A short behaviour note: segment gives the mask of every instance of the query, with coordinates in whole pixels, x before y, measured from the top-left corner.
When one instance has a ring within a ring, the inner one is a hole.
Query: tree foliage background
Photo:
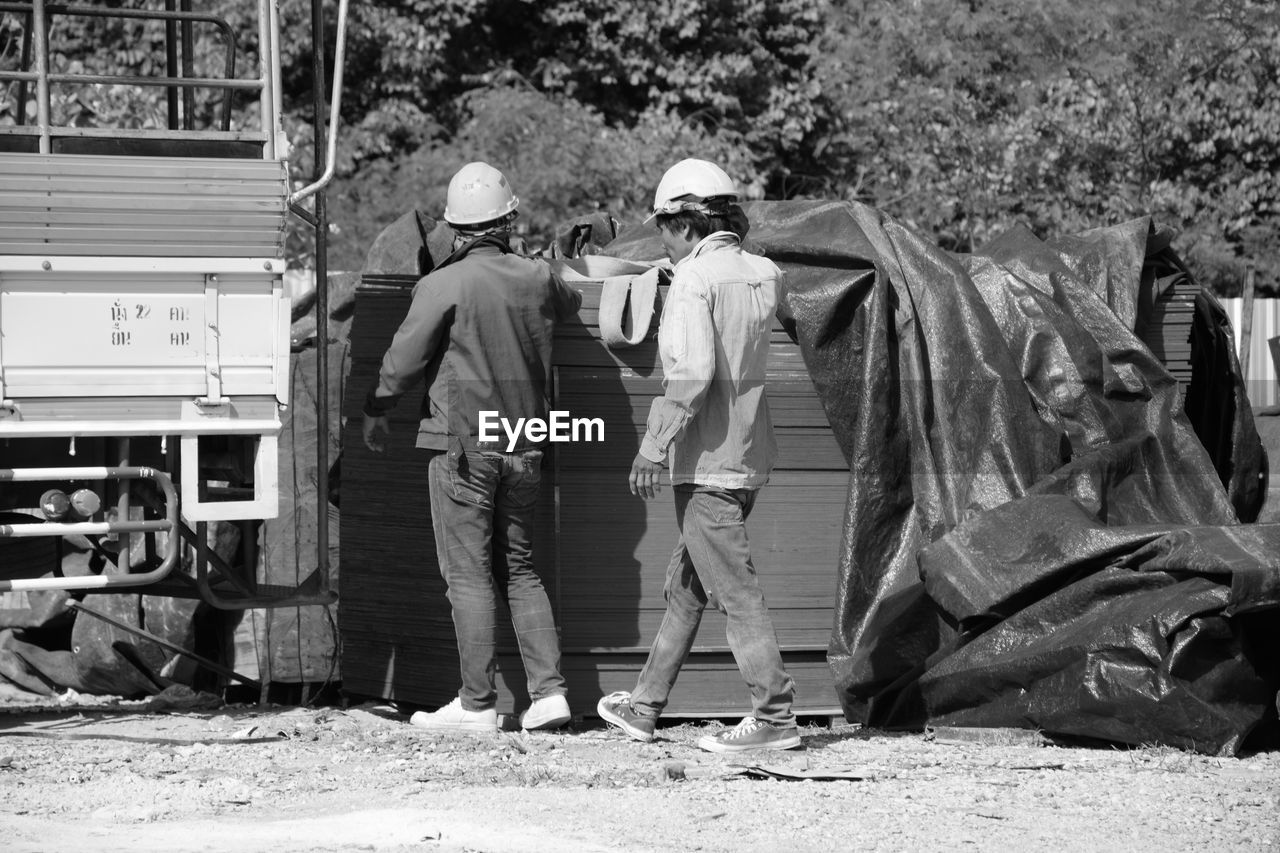
[[[1280,11],[1272,0],[841,0],[351,0],[337,179],[330,195],[330,269],[357,269],[377,232],[412,207],[438,214],[450,174],[465,161],[484,158],[506,171],[522,198],[520,227],[534,246],[548,242],[557,225],[584,213],[605,209],[627,226],[642,220],[663,169],[682,156],[701,156],[721,162],[753,198],[844,198],[872,205],[925,231],[946,248],[968,252],[1018,222],[1043,236],[1071,233],[1148,214],[1181,233],[1175,244],[1205,284],[1233,294],[1251,265],[1262,293],[1280,290]],[[84,18],[54,32],[54,68],[146,72],[163,57],[162,29],[138,23]],[[295,174],[304,181],[312,171],[310,1],[281,0],[285,101]],[[75,124],[163,122],[161,103],[128,104],[112,87],[88,87],[61,94],[57,110]],[[224,14],[241,35],[242,68],[257,62],[253,2],[205,0],[200,9]],[[201,30],[196,55],[202,70],[216,76],[223,50],[216,32]],[[0,63],[13,68],[23,21],[8,13],[0,30]],[[159,9],[163,0],[105,0],[100,5]],[[291,241],[294,262],[307,262],[309,250],[301,228]],[[11,84],[0,121],[12,121],[19,107]],[[252,122],[255,105],[243,101],[236,108],[237,124]],[[326,2],[331,66],[336,3]],[[211,121],[217,104],[203,100],[196,108]]]

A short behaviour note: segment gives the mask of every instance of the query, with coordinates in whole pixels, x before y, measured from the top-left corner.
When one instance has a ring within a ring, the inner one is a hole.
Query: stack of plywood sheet
[[[1178,276],[1155,299],[1151,312],[1142,331],[1141,338],[1155,356],[1161,360],[1173,376],[1186,386],[1191,382],[1191,333],[1195,312],[1195,300],[1201,289],[1199,285],[1188,276]]]
[[[556,331],[553,409],[605,421],[604,441],[548,444],[535,556],[557,614],[570,701],[575,713],[591,713],[600,694],[632,687],[664,612],[663,583],[677,532],[670,489],[648,503],[628,493],[627,478],[652,398],[661,393],[661,370],[654,341],[614,351],[602,344],[597,322],[601,285],[587,282],[580,316]],[[425,452],[414,449],[420,392],[408,395],[390,417],[393,433],[385,455],[369,453],[360,441],[361,405],[376,378],[381,357],[407,308],[413,277],[366,275],[358,294],[351,339],[352,371],[346,394],[341,527],[343,582],[339,619],[343,638],[342,673],[347,692],[430,706],[448,703],[459,687],[455,639],[430,527]],[[761,575],[787,665],[797,684],[797,712],[815,714],[839,713],[826,659],[848,471],[798,351],[778,326],[773,334],[768,393],[780,449],[780,461],[749,522],[754,563]],[[693,651],[671,698],[670,715],[731,716],[749,710],[749,696],[726,643],[724,616],[708,610]],[[499,711],[518,710],[528,701],[513,632],[500,627]]]

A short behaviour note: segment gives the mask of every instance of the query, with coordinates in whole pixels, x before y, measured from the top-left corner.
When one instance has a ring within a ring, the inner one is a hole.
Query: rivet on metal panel
[[[269,261],[264,261],[263,266],[264,270],[268,271],[272,271],[272,262],[268,260]]]
[[[42,262],[42,270],[48,271],[52,269],[52,265],[50,261],[46,260]]]

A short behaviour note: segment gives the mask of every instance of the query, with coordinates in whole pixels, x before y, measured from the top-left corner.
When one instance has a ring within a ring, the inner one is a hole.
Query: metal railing
[[[171,480],[167,474],[151,467],[116,466],[112,467],[80,467],[0,469],[0,482],[32,482],[62,480],[116,480],[145,478],[153,480],[161,489],[165,498],[165,519],[159,520],[84,522],[39,522],[0,525],[0,539],[12,538],[78,535],[90,536],[163,532],[167,533],[164,558],[156,568],[148,572],[127,573],[127,557],[123,561],[126,573],[91,575],[80,577],[25,578],[0,581],[0,592],[44,590],[87,590],[106,591],[120,587],[135,587],[155,583],[168,576],[177,563],[179,554],[178,517],[178,498]],[[123,549],[127,555],[128,542],[126,538]]]
[[[256,92],[263,101],[262,129],[267,145],[266,157],[274,157],[275,128],[273,124],[272,94],[264,73],[253,79],[235,78],[237,50],[235,34],[227,21],[214,15],[190,11],[190,0],[181,0],[182,10],[173,10],[174,0],[166,0],[167,10],[120,9],[46,3],[42,0],[33,0],[29,3],[0,2],[0,12],[26,16],[28,26],[23,28],[21,70],[0,70],[0,82],[18,82],[16,120],[18,128],[26,125],[27,86],[33,82],[36,87],[36,128],[39,134],[39,153],[52,153],[52,86],[93,84],[168,88],[168,131],[194,131],[194,89],[215,89],[224,91],[219,124],[221,133],[231,133],[232,94],[237,91]],[[49,23],[53,16],[164,21],[166,25],[166,77],[103,74],[53,73],[50,67]],[[223,78],[192,77],[194,45],[192,26],[198,23],[212,25],[220,30],[226,42]],[[260,30],[275,20],[267,7],[271,0],[258,0]],[[143,138],[155,131],[119,128],[114,133],[122,138]],[[260,32],[260,44],[275,46],[274,31]],[[77,135],[77,128],[62,128],[58,135]],[[179,68],[178,30],[181,26],[181,64]],[[182,93],[184,109],[179,113],[178,94]]]

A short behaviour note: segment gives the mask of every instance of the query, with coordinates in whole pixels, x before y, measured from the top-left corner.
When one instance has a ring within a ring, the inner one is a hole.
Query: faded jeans
[[[671,689],[692,646],[704,609],[709,602],[727,615],[727,641],[752,697],[753,715],[760,720],[784,725],[793,723],[794,682],[784,668],[776,636],[751,558],[745,525],[759,490],[743,489],[728,490],[681,484],[673,489],[680,536],[669,565],[665,587],[666,611],[631,699],[634,709],[644,716],[658,716],[666,706]]]
[[[560,646],[550,602],[538,575],[534,572],[532,546],[535,510],[541,479],[541,450],[512,453],[467,451],[464,455],[436,452],[429,462],[430,501],[439,565],[447,587],[458,645],[462,683],[459,693],[462,707],[470,712],[492,708],[496,702],[496,596],[501,595],[510,612],[524,666],[529,696],[534,700],[567,692],[560,669]]]

